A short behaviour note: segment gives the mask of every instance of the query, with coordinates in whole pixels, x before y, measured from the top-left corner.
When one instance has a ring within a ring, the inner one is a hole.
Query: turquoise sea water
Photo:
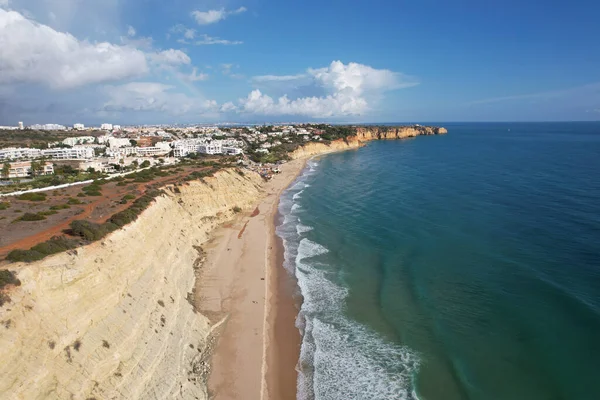
[[[285,267],[296,276],[304,300],[297,323],[303,334],[298,390],[300,399],[443,399],[522,400],[600,399],[600,123],[446,124],[449,135],[372,143],[359,150],[333,154],[311,161],[307,169],[282,197],[280,205],[281,220],[277,230],[285,245]]]

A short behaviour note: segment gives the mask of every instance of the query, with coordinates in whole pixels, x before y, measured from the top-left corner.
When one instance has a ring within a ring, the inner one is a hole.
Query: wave
[[[412,350],[386,341],[375,332],[363,325],[347,317],[344,310],[348,290],[328,276],[328,248],[305,236],[315,228],[300,223],[301,212],[306,212],[297,202],[302,198],[297,195],[311,185],[305,181],[317,170],[318,162],[309,163],[304,172],[282,196],[279,207],[283,219],[275,231],[282,239],[284,247],[284,268],[296,277],[303,300],[296,324],[302,335],[302,339],[298,369],[298,400],[379,399],[398,399],[417,400],[412,381],[419,366],[419,358]]]

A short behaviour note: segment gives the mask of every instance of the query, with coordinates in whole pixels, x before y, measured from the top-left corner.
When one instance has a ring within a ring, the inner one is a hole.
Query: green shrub
[[[88,195],[86,196],[94,196],[99,197],[97,196],[102,196],[102,193],[99,191],[89,191],[85,193]]]
[[[81,192],[77,194],[77,197],[86,197],[86,194],[82,192]]]
[[[20,280],[16,277],[13,271],[5,270],[0,270],[0,289],[9,284],[15,285],[16,286],[20,286],[21,284]]]
[[[26,193],[21,195],[17,198],[20,200],[33,201],[45,201],[46,199],[46,194],[44,193]]]
[[[126,186],[128,183],[124,181],[121,181],[117,183],[116,186]]]
[[[83,203],[79,200],[74,198],[70,198],[67,200],[67,204],[70,205],[76,205],[81,204]]]
[[[234,213],[238,213],[242,211],[242,209],[238,206],[234,206],[232,210],[233,210]]]
[[[52,215],[57,214],[57,211],[53,210],[50,210],[46,211],[38,212],[38,214],[44,216],[48,216]]]
[[[70,205],[66,204],[61,204],[63,205],[58,205],[52,206],[51,205],[50,210],[54,211],[58,210],[69,209],[70,207]]]
[[[30,250],[13,250],[7,255],[6,259],[12,262],[31,262],[40,260],[45,257],[43,254],[36,251]]]
[[[0,202],[0,210],[5,210],[9,208],[10,208],[10,203],[6,202]]]
[[[36,221],[45,220],[46,216],[41,213],[35,213],[37,214],[29,213],[25,213],[20,217],[14,220],[13,222],[26,221]]]
[[[64,236],[55,236],[45,242],[33,246],[30,250],[40,253],[44,255],[49,255],[54,254],[71,249],[77,247],[78,243],[71,239],[69,239]]]
[[[136,198],[136,196],[132,194],[126,194],[123,198],[123,199],[128,200],[132,200]]]
[[[92,241],[100,240],[110,232],[106,230],[103,225],[84,220],[76,220],[72,221],[70,225],[73,235],[83,237],[85,240]]]

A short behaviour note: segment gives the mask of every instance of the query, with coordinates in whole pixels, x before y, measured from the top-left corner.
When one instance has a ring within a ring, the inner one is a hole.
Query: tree
[[[150,162],[147,160],[146,160],[142,162],[140,166],[142,167],[140,168],[145,168],[150,166]]]
[[[6,161],[3,165],[2,170],[2,176],[6,179],[10,178],[9,177],[10,171],[10,164],[7,162]]]

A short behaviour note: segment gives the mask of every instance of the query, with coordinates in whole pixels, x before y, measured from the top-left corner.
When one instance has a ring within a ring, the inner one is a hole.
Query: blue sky
[[[120,124],[294,121],[369,122],[600,120],[600,25],[597,20],[600,5],[590,1],[481,2],[472,0],[454,1],[290,1],[86,0],[0,0],[0,124],[56,122],[66,124],[112,122]]]

